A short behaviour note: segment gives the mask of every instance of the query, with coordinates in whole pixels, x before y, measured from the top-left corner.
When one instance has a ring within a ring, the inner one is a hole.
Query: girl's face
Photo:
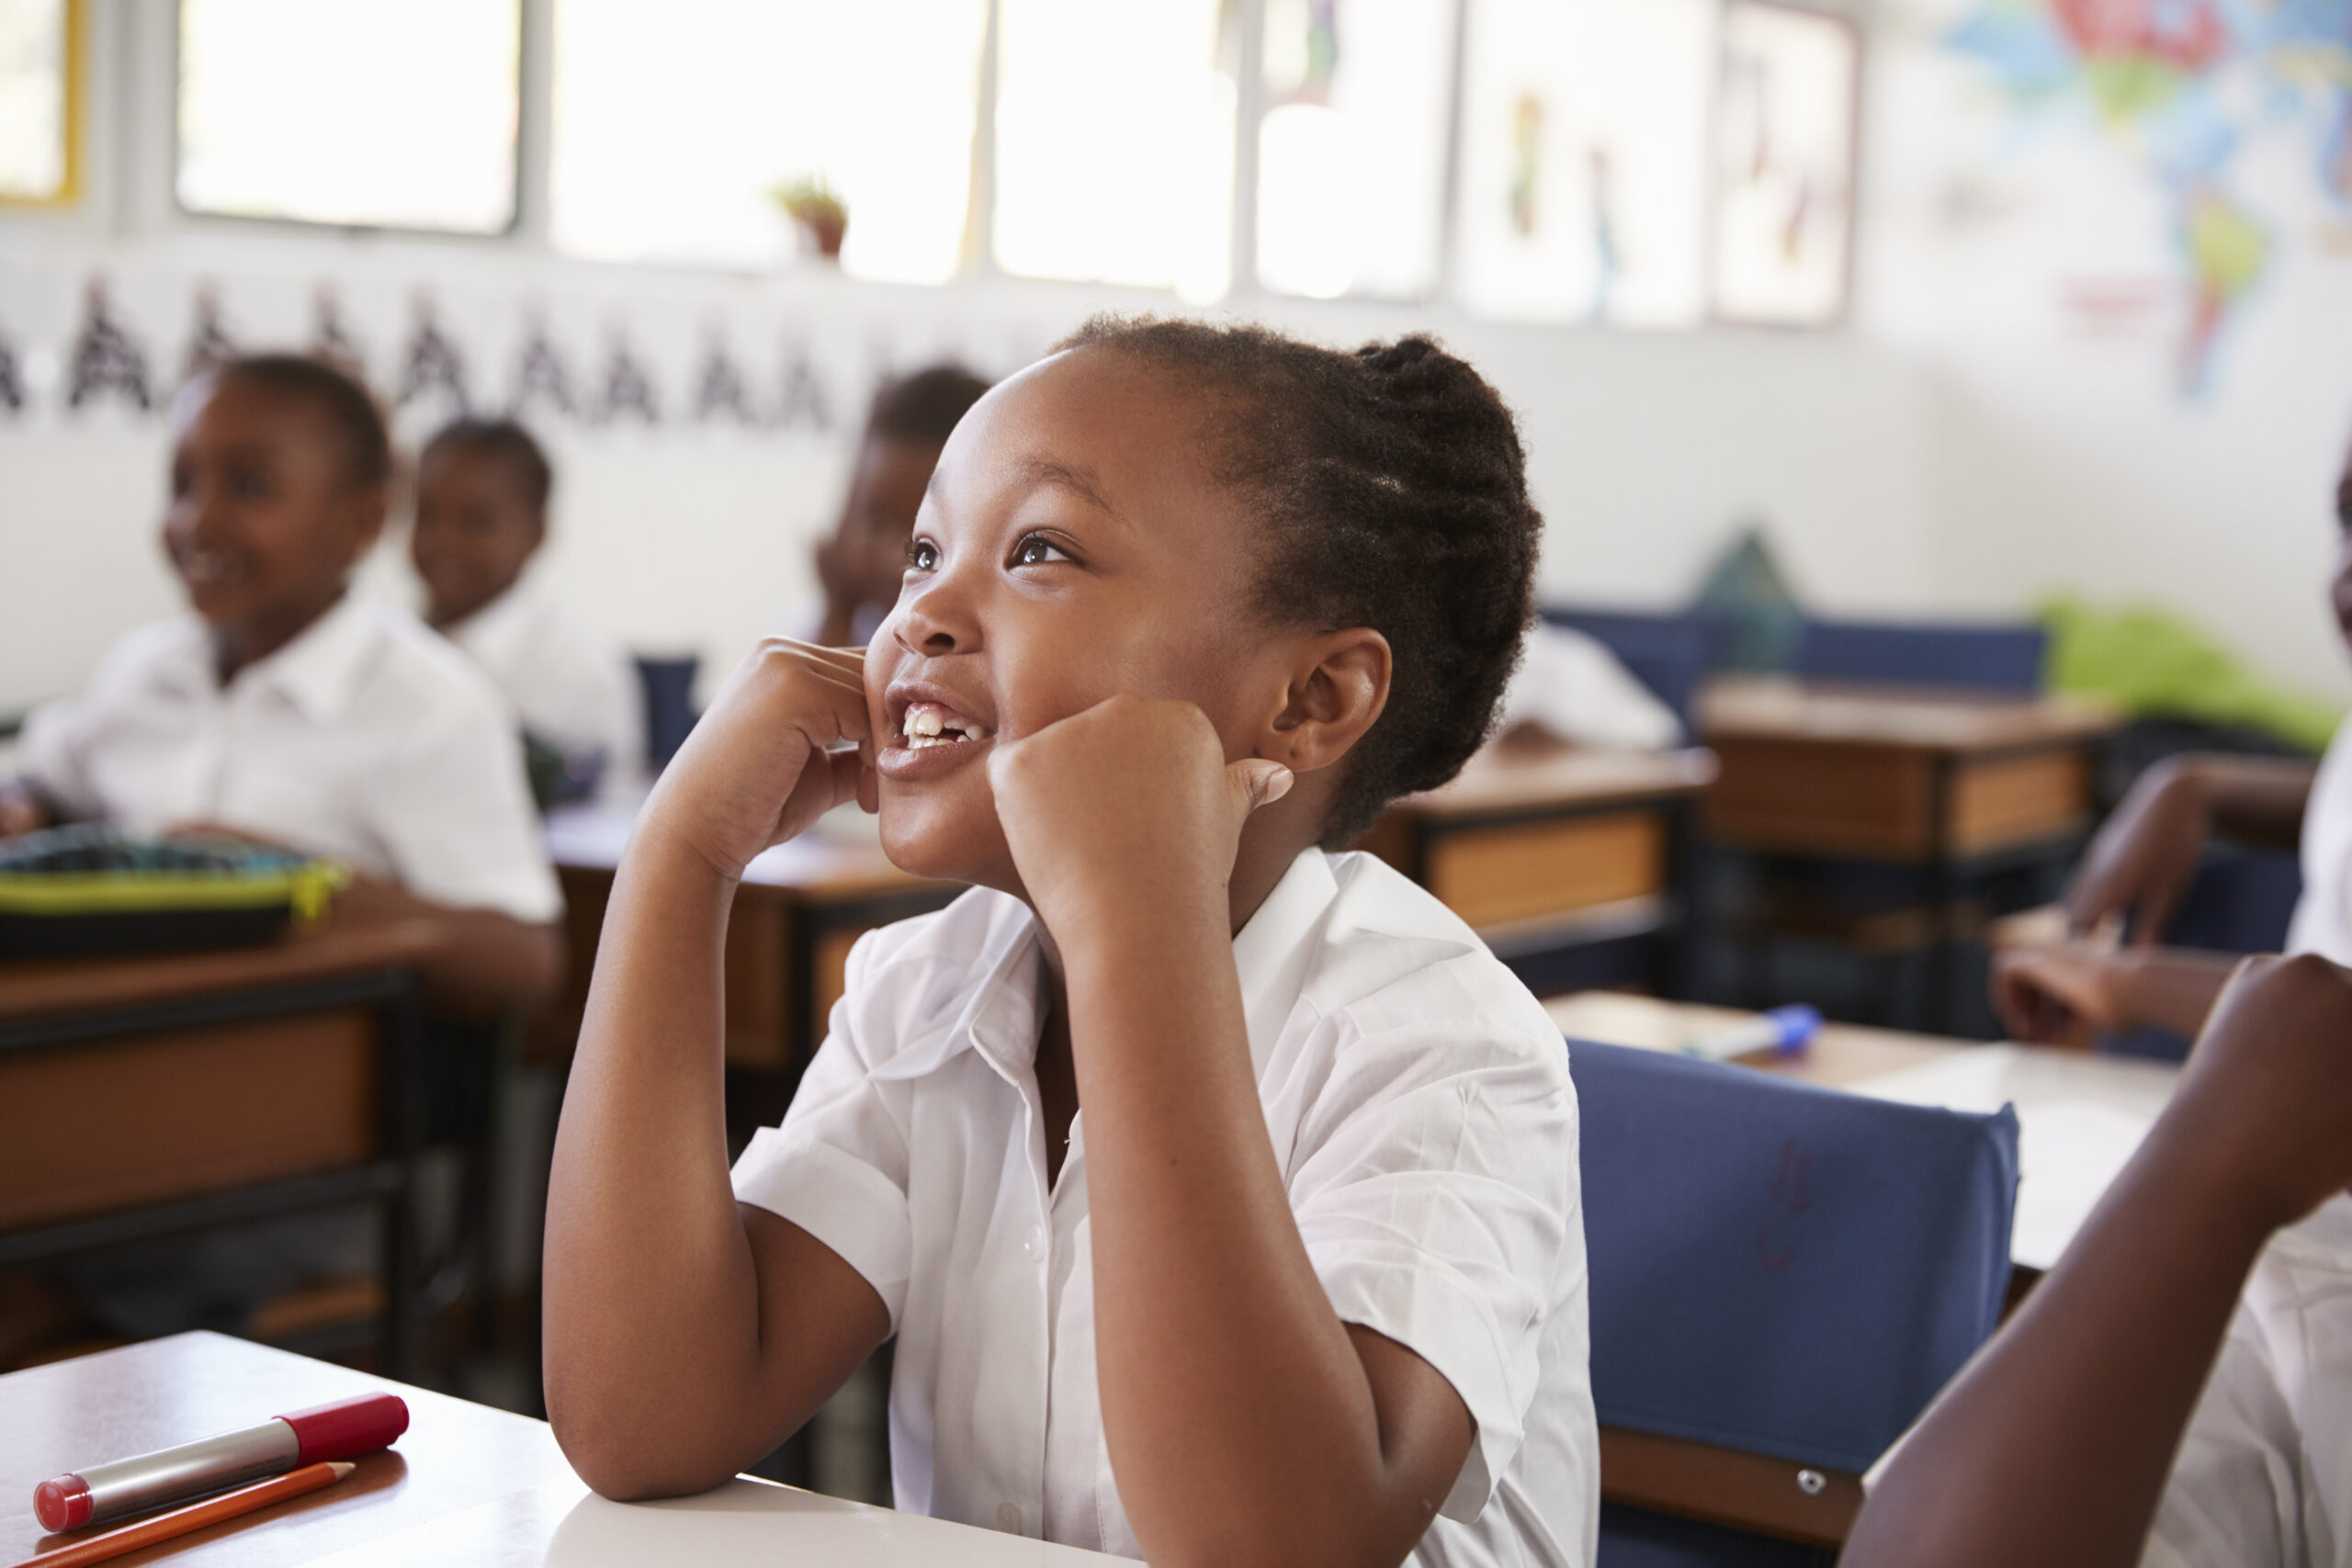
[[[460,621],[494,601],[513,586],[545,536],[544,519],[515,462],[497,455],[450,444],[435,450],[421,465],[411,547],[412,560],[430,596],[427,618],[438,626]]]
[[[307,402],[232,379],[198,384],[175,411],[175,440],[162,541],[192,604],[239,662],[265,656],[302,630],[338,599],[350,571],[381,526],[383,497],[349,481],[343,442],[325,413]]]
[[[914,874],[1019,891],[994,806],[985,761],[995,743],[1032,733],[1120,693],[1188,700],[1202,707],[1226,739],[1228,761],[1249,753],[1248,736],[1282,705],[1291,654],[1283,630],[1265,625],[1250,607],[1259,552],[1245,512],[1204,463],[1208,402],[1113,352],[1082,350],[1059,355],[998,386],[967,414],[944,450],[915,525],[899,598],[870,646],[864,667],[876,745],[881,837],[894,863]]]

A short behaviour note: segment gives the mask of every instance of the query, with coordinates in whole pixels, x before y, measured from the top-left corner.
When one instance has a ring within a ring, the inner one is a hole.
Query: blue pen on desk
[[[1811,1005],[1796,1004],[1773,1009],[1716,1032],[1681,1043],[1679,1054],[1719,1063],[1769,1050],[1781,1057],[1804,1053],[1822,1022],[1820,1012]]]

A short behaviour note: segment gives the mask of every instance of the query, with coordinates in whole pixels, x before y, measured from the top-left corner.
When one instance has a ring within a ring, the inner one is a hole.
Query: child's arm
[[[442,1009],[468,1017],[491,1017],[509,1008],[528,1008],[551,995],[563,976],[564,956],[560,934],[553,924],[526,922],[495,909],[454,908],[421,898],[393,883],[358,876],[337,900],[338,909],[381,922],[410,917],[432,919],[443,935],[421,970],[427,996]]]
[[[1471,1415],[1454,1388],[1412,1349],[1339,1319],[1306,1251],[1271,1145],[1257,1089],[1236,966],[1228,881],[1247,815],[1289,782],[1278,765],[1250,759],[1225,765],[1214,728],[1192,705],[1119,697],[1001,750],[989,760],[1000,815],[1031,901],[1059,949],[1086,1136],[1102,1418],[1120,1496],[1137,1540],[1154,1563],[1396,1564],[1413,1549],[1452,1489],[1474,1439]]]
[[[649,798],[616,874],[557,1139],[545,1243],[545,1376],[549,1419],[571,1463],[600,1493],[628,1498],[703,1490],[754,1461],[809,1417],[888,1333],[888,1313],[876,1291],[842,1259],[794,1224],[734,1201],[723,1123],[722,953],[728,912],[744,864],[860,789],[861,755],[827,756],[828,744],[866,739],[866,709],[855,656],[824,654],[775,639],[740,668]]]
[[[2114,915],[2132,919],[2134,943],[2156,943],[2194,879],[2204,844],[2216,828],[2247,841],[2289,848],[2296,845],[2317,765],[2308,760],[2191,754],[2165,760],[2147,769],[2095,838],[2067,891],[2064,907],[2076,931],[2088,931]]]
[[[2025,1042],[2089,1047],[2098,1032],[2156,1026],[2192,1039],[2200,1030],[2238,961],[2237,955],[2170,948],[2135,948],[2106,952],[2084,942],[2008,949],[1995,954],[1992,985],[1995,1005],[2011,1036]]]
[[[17,778],[0,782],[0,840],[35,831],[55,825],[58,818],[42,794],[28,779]]]
[[[2056,1269],[1905,1440],[1874,1489],[1839,1562],[1847,1568],[2001,1563],[2015,1568],[2123,1566],[2138,1562],[2168,1472],[2246,1275],[2269,1236],[2352,1182],[2352,976],[2314,956],[2251,960],[2224,995],[2170,1106]]]

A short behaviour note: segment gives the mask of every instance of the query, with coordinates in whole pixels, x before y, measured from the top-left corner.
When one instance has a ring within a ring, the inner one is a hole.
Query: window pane
[[[554,243],[571,253],[613,260],[664,260],[754,266],[775,264],[801,243],[774,193],[797,181],[822,181],[849,214],[841,265],[855,276],[935,283],[954,274],[964,254],[985,0],[897,0],[886,6],[820,0],[673,0],[656,8],[637,0],[557,0],[550,213]]]
[[[1230,39],[1221,35],[1219,0],[1001,0],[994,250],[1001,267],[1024,276],[1175,288],[1187,299],[1212,299],[1226,291],[1229,269],[1235,91]]]
[[[1719,35],[1716,0],[1473,0],[1467,30],[1457,254],[1464,303],[1481,313],[1535,320],[1600,320],[1644,326],[1690,325],[1704,317],[1708,130]]]
[[[1324,298],[1351,293],[1394,298],[1425,295],[1436,283],[1454,24],[1454,6],[1443,0],[1267,0],[1264,49],[1266,109],[1261,129],[1257,267],[1261,283],[1276,291]]]
[[[0,200],[50,202],[66,195],[69,171],[66,78],[68,62],[66,0],[0,0]]]
[[[181,0],[177,195],[191,212],[492,234],[509,228],[514,216],[519,16],[517,0]]]
[[[1792,325],[1826,325],[1842,315],[1846,300],[1859,36],[1845,20],[1776,6],[1733,0],[1724,20],[1724,67],[1718,140],[1714,288],[1717,312],[1728,319]]]

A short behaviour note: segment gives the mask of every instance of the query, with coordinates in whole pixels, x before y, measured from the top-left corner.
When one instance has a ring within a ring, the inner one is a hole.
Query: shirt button
[[[1011,1502],[1001,1504],[996,1516],[996,1524],[999,1530],[1005,1533],[1022,1534],[1022,1512],[1018,1506]]]
[[[1039,1228],[1032,1226],[1023,1238],[1021,1250],[1025,1258],[1035,1258],[1040,1255],[1042,1244],[1042,1234]]]

